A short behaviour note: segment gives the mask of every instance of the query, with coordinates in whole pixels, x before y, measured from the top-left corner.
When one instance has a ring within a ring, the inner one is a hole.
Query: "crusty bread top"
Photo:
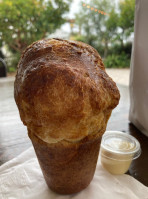
[[[49,39],[38,41],[29,46],[24,52],[18,65],[18,69],[15,82],[15,98],[20,114],[21,119],[25,125],[27,125],[28,130],[34,133],[46,142],[57,142],[63,140],[71,141],[74,142],[82,139],[90,134],[95,134],[101,132],[106,129],[106,125],[112,110],[118,104],[120,96],[117,86],[110,77],[106,74],[104,66],[101,58],[97,51],[92,47],[84,43],[59,39]]]

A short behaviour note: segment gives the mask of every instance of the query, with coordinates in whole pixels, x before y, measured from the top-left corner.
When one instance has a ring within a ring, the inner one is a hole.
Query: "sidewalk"
[[[118,84],[125,85],[125,86],[129,86],[129,81],[130,69],[106,69],[106,71],[111,78]]]

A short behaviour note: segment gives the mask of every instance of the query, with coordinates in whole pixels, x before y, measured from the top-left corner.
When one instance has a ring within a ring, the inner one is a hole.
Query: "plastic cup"
[[[123,174],[127,172],[131,164],[132,160],[137,158],[139,157],[141,153],[141,149],[140,144],[137,139],[130,135],[119,131],[106,131],[103,136],[102,138],[101,145],[101,151],[100,149],[101,157],[101,163],[104,168],[109,172],[112,174],[114,174],[118,175]]]

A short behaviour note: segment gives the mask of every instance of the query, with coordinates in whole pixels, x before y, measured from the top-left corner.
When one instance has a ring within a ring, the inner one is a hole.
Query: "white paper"
[[[6,163],[0,167],[0,199],[72,199],[70,198],[77,199],[148,199],[148,188],[138,181],[132,177],[124,174],[120,176],[112,175],[103,169],[99,161],[98,162],[96,170],[95,175],[90,185],[84,190],[76,194],[70,195],[60,195],[55,193],[48,188],[45,182],[40,168],[33,148],[32,147],[26,151],[16,158]]]
[[[146,135],[148,136],[148,0],[136,0],[135,14],[134,35],[134,41],[132,51],[131,63],[130,82],[130,107],[129,120],[142,132]]]

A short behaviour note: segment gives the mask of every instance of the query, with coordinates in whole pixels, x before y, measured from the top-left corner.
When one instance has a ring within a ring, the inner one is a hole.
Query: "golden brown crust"
[[[49,39],[47,40],[41,40],[34,43],[27,48],[23,54],[19,63],[15,83],[15,98],[23,123],[27,126],[30,131],[35,132],[39,137],[48,142],[54,142],[63,140],[76,141],[83,139],[86,135],[98,133],[102,128],[106,128],[107,121],[113,108],[117,105],[120,97],[118,89],[112,79],[107,75],[101,58],[96,50],[90,46],[81,42],[71,41],[59,39]]]
[[[86,137],[77,143],[72,143],[64,141],[59,142],[54,144],[49,144],[40,139],[35,135],[29,132],[29,136],[33,144],[39,162],[45,179],[48,186],[54,191],[61,194],[71,194],[76,193],[87,187],[93,178],[96,166],[101,139],[101,136],[93,136],[91,135]],[[101,135],[104,132],[100,132]]]

